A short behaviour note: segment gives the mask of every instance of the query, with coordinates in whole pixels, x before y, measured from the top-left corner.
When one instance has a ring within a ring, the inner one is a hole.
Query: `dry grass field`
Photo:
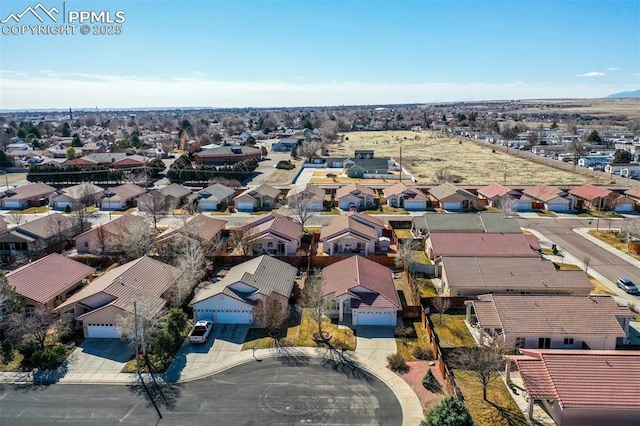
[[[421,184],[433,184],[436,180],[436,173],[441,169],[445,169],[460,177],[459,185],[484,185],[494,182],[504,184],[506,175],[506,184],[511,186],[543,184],[556,185],[579,185],[585,183],[603,184],[608,182],[595,178],[561,170],[548,166],[532,162],[518,156],[496,151],[469,140],[449,137],[436,132],[426,131],[419,132],[409,131],[379,131],[377,132],[352,132],[344,134],[341,142],[329,146],[330,154],[334,156],[352,156],[355,149],[373,149],[377,157],[390,156],[399,161],[400,147],[402,147],[402,164]]]
[[[619,116],[625,116],[631,119],[640,119],[640,99],[635,98],[615,99],[602,99],[581,99],[551,100],[539,100],[541,106],[521,109],[516,112],[523,113],[532,113],[536,112],[577,114],[592,115],[597,117],[601,117],[614,115]],[[538,100],[527,100],[526,103],[532,103]]]

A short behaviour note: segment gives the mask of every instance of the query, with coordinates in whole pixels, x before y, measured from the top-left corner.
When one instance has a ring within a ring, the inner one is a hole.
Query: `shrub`
[[[402,355],[395,353],[396,354],[391,354],[387,356],[388,367],[393,371],[407,371],[408,367],[406,361]]]
[[[22,344],[18,347],[18,352],[22,355],[23,355],[25,361],[30,362],[34,353],[39,350],[39,346],[37,342],[33,341],[29,341]]]
[[[399,326],[401,327],[397,327],[394,331],[394,336],[398,338],[415,338],[417,335],[414,327],[405,327]]]
[[[33,366],[45,370],[55,370],[63,363],[66,357],[66,349],[64,345],[60,344],[56,344],[56,345],[48,347],[43,350],[38,350],[33,353],[31,360]]]
[[[276,166],[277,169],[281,169],[290,170],[295,168],[295,165],[290,162],[290,160],[280,160]]]
[[[415,359],[420,360],[433,360],[434,358],[432,351],[427,347],[423,345],[415,345],[412,351],[412,355]]]
[[[435,377],[431,370],[432,369],[429,369],[423,378],[422,381],[423,386],[428,390],[433,393],[440,393],[442,389],[441,385],[440,384]]]
[[[441,403],[437,405],[429,412],[424,420],[420,424],[420,426],[473,426],[473,421],[465,405],[452,397],[446,397]]]

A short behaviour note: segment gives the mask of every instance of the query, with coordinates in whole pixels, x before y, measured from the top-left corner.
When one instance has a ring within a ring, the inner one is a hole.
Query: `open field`
[[[402,147],[402,166],[412,174],[421,184],[433,184],[436,180],[436,173],[441,169],[446,169],[451,173],[460,177],[459,185],[484,185],[494,182],[505,183],[510,186],[543,184],[558,185],[579,185],[584,183],[607,184],[603,180],[553,168],[542,164],[534,163],[518,156],[496,151],[468,140],[444,136],[440,133],[428,131],[380,131],[378,132],[356,132],[344,133],[342,142],[328,146],[332,156],[353,156],[354,149],[373,149],[377,157],[390,156],[400,161],[400,147]]]
[[[640,119],[640,99],[633,98],[617,99],[587,99],[539,100],[539,105],[516,110],[519,113],[537,113],[535,112],[554,113],[581,114],[602,117],[614,115],[617,116],[625,116],[631,119]],[[527,100],[526,103],[531,104],[538,100]]]

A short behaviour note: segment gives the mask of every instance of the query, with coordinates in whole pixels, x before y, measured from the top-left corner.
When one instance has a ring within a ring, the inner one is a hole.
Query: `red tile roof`
[[[64,294],[79,284],[82,279],[86,278],[93,273],[96,269],[55,253],[25,265],[6,274],[7,281],[20,295],[42,304],[46,304],[59,295]]]
[[[597,187],[593,185],[589,184],[585,184],[574,188],[569,191],[569,194],[576,196],[576,197],[591,201],[598,198],[605,198],[613,194],[613,192],[607,189]]]
[[[564,192],[556,188],[541,184],[525,190],[524,189],[523,194],[535,200],[539,200],[545,202],[547,202],[559,197],[561,197]]]
[[[333,293],[337,296],[349,293],[355,301],[355,307],[362,305],[380,308],[395,308],[400,309],[401,305],[390,269],[375,262],[359,256],[353,256],[324,268],[322,274],[325,296]],[[365,288],[371,292],[357,291],[357,287]]]
[[[533,250],[540,247],[532,247],[530,242],[524,234],[457,233],[431,233],[428,239],[433,249],[435,256],[475,256],[480,257],[484,256],[497,257],[505,256],[510,257],[540,257],[540,254]]]
[[[522,351],[523,355],[507,357],[515,361],[530,397],[538,399],[557,399],[561,407],[578,409],[583,408],[629,409],[640,410],[640,399],[638,395],[640,380],[640,351],[542,350],[527,349]]]
[[[490,199],[497,197],[501,197],[510,194],[514,194],[517,192],[500,184],[492,183],[488,185],[480,188],[477,191],[478,194]]]

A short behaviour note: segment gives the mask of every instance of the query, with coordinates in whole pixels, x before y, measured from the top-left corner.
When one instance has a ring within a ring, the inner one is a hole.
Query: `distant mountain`
[[[634,90],[636,91],[631,91],[621,92],[609,95],[607,98],[640,98],[640,90]]]

